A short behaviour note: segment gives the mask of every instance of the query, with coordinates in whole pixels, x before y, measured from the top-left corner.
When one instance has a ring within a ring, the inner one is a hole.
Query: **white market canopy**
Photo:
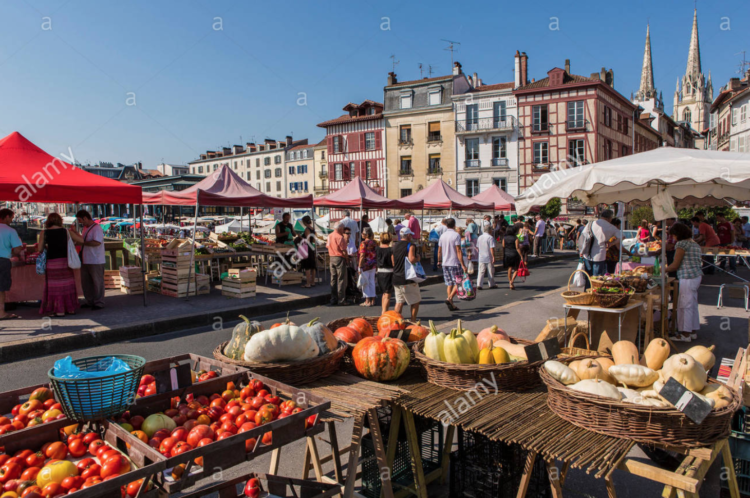
[[[740,153],[663,147],[654,150],[580,167],[556,171],[545,174],[533,185],[516,198],[516,208],[519,213],[529,212],[533,206],[542,206],[554,198],[566,199],[575,197],[589,206],[619,202],[647,202],[663,188],[681,204],[716,204],[723,199],[742,201],[750,200],[750,153]]]

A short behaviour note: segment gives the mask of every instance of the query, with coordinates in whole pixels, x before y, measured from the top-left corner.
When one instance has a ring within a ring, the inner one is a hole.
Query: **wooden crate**
[[[243,489],[248,480],[255,478],[259,480],[262,492],[266,492],[270,496],[281,498],[298,498],[298,494],[292,487],[297,488],[302,496],[309,498],[327,498],[341,495],[341,486],[334,484],[278,476],[271,474],[251,473],[230,480],[205,487],[192,493],[181,495],[181,498],[203,498],[218,493],[218,498],[242,498],[246,496],[241,491],[238,495],[237,486],[241,485]]]
[[[303,273],[295,271],[287,271],[282,275],[281,279],[280,279],[274,275],[273,277],[273,283],[281,286],[288,285],[292,285],[301,284],[304,278],[305,278]]]
[[[226,278],[222,280],[222,295],[226,297],[235,298],[251,298],[256,296],[257,286],[256,281],[254,280],[250,282],[242,282],[240,279]]]
[[[210,276],[203,274],[195,274],[196,291],[198,295],[210,294]]]
[[[230,268],[228,271],[228,276],[232,278],[241,282],[255,282],[257,278],[257,271],[253,269]]]

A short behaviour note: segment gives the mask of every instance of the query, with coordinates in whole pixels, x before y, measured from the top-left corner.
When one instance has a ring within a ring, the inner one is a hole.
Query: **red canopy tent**
[[[346,184],[343,188],[314,200],[314,206],[326,207],[388,209],[422,209],[424,204],[423,200],[406,202],[403,199],[399,200],[389,199],[379,194],[367,184],[360,177],[355,177],[355,179]]]
[[[35,145],[18,132],[14,132],[0,140],[0,200],[47,203],[56,202],[75,204],[79,203],[102,204],[142,204],[142,188],[87,172],[47,153]]]
[[[441,178],[436,182],[424,189],[404,198],[400,199],[400,202],[408,202],[423,201],[425,209],[452,209],[475,210],[494,210],[494,204],[477,201],[460,193],[445,183]]]
[[[490,188],[473,197],[475,201],[486,203],[490,203],[494,205],[494,209],[498,211],[515,211],[515,199],[511,195],[499,188],[499,186],[493,184]]]

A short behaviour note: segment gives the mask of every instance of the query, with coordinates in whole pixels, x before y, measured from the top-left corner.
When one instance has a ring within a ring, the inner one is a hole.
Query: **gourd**
[[[695,346],[687,350],[685,354],[689,355],[699,362],[704,368],[708,372],[713,368],[716,359],[713,351],[716,347],[713,345],[707,348],[703,346]]]
[[[507,333],[503,330],[494,325],[490,327],[484,329],[478,333],[477,338],[478,346],[480,350],[488,347],[490,343],[494,344],[495,341],[500,340],[509,340]]]
[[[666,361],[661,371],[661,378],[662,382],[666,383],[670,377],[674,379],[688,389],[695,392],[699,392],[703,390],[706,384],[707,378],[707,374],[702,364],[700,363],[691,356],[687,354],[675,354]]]
[[[629,341],[618,341],[611,348],[613,360],[615,365],[630,364],[639,364],[639,353],[635,344]]]
[[[524,346],[518,345],[505,340],[494,341],[494,347],[500,347],[506,350],[510,356],[514,357],[518,357],[526,361],[527,357]]]
[[[609,372],[609,370],[613,365],[614,367],[614,363],[610,358],[600,357],[596,359],[596,360],[604,370],[605,372]]]
[[[253,334],[262,331],[262,327],[260,323],[256,321],[251,321],[243,315],[239,315],[242,321],[233,328],[232,336],[224,349],[224,354],[228,357],[235,360],[242,360],[245,350],[245,346]]]
[[[357,344],[363,338],[358,331],[350,326],[338,328],[334,333],[335,337],[347,343],[352,344]]]
[[[470,363],[476,363],[479,353],[479,348],[476,336],[469,329],[463,330],[462,328],[461,319],[459,319],[457,325],[457,333],[463,336],[466,340],[471,350],[472,357],[473,361]]]
[[[569,386],[573,390],[617,400],[621,400],[622,396],[616,387],[604,381],[596,379],[586,379]]]
[[[577,370],[580,365],[583,362],[580,360],[576,360],[571,362],[567,365],[567,366],[571,369],[577,374]]]
[[[244,360],[251,362],[272,362],[308,359],[319,355],[320,349],[318,345],[309,334],[299,327],[290,323],[286,323],[268,330],[259,332],[253,335],[247,343],[245,349]]]
[[[660,399],[652,398],[645,398],[644,396],[639,404],[647,406],[652,406],[660,408],[667,408],[673,406],[667,402]]]
[[[728,388],[720,384],[709,384],[699,393],[707,398],[715,401],[714,409],[718,410],[727,407],[732,401],[732,395]]]
[[[565,385],[571,385],[580,382],[580,380],[576,373],[570,368],[562,363],[552,360],[544,362],[544,369],[555,379]]]
[[[429,331],[426,327],[422,326],[420,321],[417,321],[417,323],[406,327],[409,332],[408,337],[408,342],[416,342],[426,338],[429,333]]]
[[[437,331],[432,320],[429,321],[430,333],[425,339],[424,346],[424,354],[433,360],[446,361],[444,350],[445,334]]]
[[[338,348],[338,340],[327,326],[320,322],[318,317],[306,324],[299,327],[309,334],[318,345],[320,355],[326,354],[335,350]]]
[[[659,338],[651,341],[648,345],[640,362],[640,364],[646,366],[651,369],[656,371],[661,369],[664,363],[670,357],[670,346],[666,340]]]
[[[347,326],[357,331],[361,337],[371,337],[374,335],[372,326],[366,319],[362,317],[358,317],[351,320]]]
[[[649,390],[643,390],[639,391],[644,398],[658,399],[661,400],[665,401],[665,398],[662,397],[657,390],[653,389]],[[664,386],[662,385],[661,384],[660,388]]]
[[[368,380],[379,381],[385,381],[394,380],[401,376],[407,368],[410,361],[410,351],[404,342],[398,339],[386,337],[369,337],[363,339],[357,344],[352,352],[352,357],[357,371]]]
[[[470,346],[463,335],[459,335],[456,329],[452,329],[450,335],[444,340],[444,348],[445,360],[450,363],[459,364],[471,364],[475,363],[473,354]]]
[[[480,364],[499,364],[508,363],[511,361],[507,352],[503,349],[499,347],[496,348],[491,342],[489,346],[479,351],[478,362]]]
[[[580,362],[576,371],[578,375],[581,380],[590,379],[600,379],[612,383],[608,380],[603,378],[603,369],[595,360],[591,359],[585,359]]]
[[[401,314],[393,310],[389,310],[382,314],[378,319],[376,325],[377,333],[381,335],[388,335],[388,331],[392,330],[392,322],[403,322],[403,318]]]
[[[617,387],[617,391],[618,390],[622,396],[622,401],[630,403],[639,403],[643,397],[641,392],[636,391],[628,388],[622,387]]]
[[[632,364],[626,364],[622,365],[615,365],[609,369],[609,374],[619,382],[632,387],[644,387],[652,384],[660,377],[655,371],[645,366]]]

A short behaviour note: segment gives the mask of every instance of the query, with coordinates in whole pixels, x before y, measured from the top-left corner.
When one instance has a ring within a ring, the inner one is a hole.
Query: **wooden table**
[[[12,281],[11,289],[6,294],[6,302],[42,301],[46,283],[46,276],[37,274],[35,264],[21,264],[12,267],[11,271]],[[77,293],[78,297],[83,296],[81,284],[80,270],[76,268],[73,272],[75,276]]]

